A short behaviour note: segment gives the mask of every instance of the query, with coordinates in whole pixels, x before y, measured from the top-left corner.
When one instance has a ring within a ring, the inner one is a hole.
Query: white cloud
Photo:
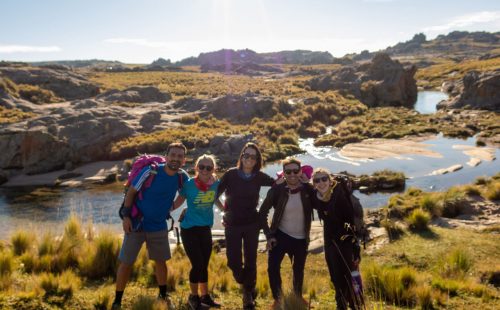
[[[478,24],[487,24],[491,23],[500,25],[500,11],[484,11],[480,12],[477,12],[465,15],[458,16],[448,21],[447,23],[424,28],[422,30],[425,32],[442,32],[467,27]]]
[[[60,52],[61,48],[57,46],[36,46],[16,45],[0,45],[0,53],[39,53],[56,52]]]

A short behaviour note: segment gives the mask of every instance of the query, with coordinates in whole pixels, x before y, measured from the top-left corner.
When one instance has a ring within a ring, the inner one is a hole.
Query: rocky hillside
[[[415,34],[411,40],[406,41],[376,52],[364,51],[359,54],[350,54],[347,58],[357,61],[370,59],[378,52],[388,53],[391,57],[407,59],[409,57],[416,58],[423,57],[429,59],[437,57],[450,58],[457,61],[460,60],[474,58],[488,58],[500,56],[500,32],[493,33],[485,32],[454,31],[446,35],[440,35],[430,41],[423,33]],[[421,66],[432,64],[423,62]]]

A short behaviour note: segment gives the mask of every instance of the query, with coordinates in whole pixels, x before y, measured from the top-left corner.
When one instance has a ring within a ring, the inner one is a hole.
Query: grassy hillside
[[[429,89],[433,88],[438,90],[443,82],[449,80],[460,80],[467,72],[475,70],[480,72],[497,70],[500,69],[500,57],[496,58],[483,60],[466,60],[459,62],[450,61],[438,64],[425,68],[419,69],[416,74],[415,78],[417,79],[419,86]]]

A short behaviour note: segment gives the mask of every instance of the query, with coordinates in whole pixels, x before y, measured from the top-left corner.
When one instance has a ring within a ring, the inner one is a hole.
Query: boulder
[[[150,86],[134,86],[126,89],[122,91],[116,90],[111,90],[97,96],[96,99],[101,100],[107,102],[129,102],[138,103],[157,102],[161,102],[161,103],[169,101],[171,99],[171,95],[165,92],[161,92],[158,88]]]
[[[334,71],[330,74],[311,79],[308,84],[311,89],[324,91],[331,90],[337,90],[354,96],[370,107],[383,106],[398,106],[413,107],[417,98],[417,90],[416,81],[414,78],[416,71],[416,66],[405,67],[397,61],[393,61],[387,54],[381,53],[375,56],[370,63],[354,66],[345,66],[340,69]]]
[[[271,117],[278,112],[272,97],[251,97],[236,95],[226,95],[207,102],[207,109],[211,114],[217,118],[225,118],[235,122],[248,123],[252,118],[256,117],[265,119]]]
[[[17,84],[24,84],[35,85],[47,90],[51,90],[56,95],[67,100],[83,99],[93,97],[99,93],[99,87],[89,81],[82,75],[66,69],[56,68],[26,67],[0,67],[0,72],[5,76]]]
[[[481,73],[475,71],[468,72],[463,78],[462,81],[457,82],[452,89],[456,91],[456,95],[447,100],[440,102],[437,106],[438,109],[454,109],[459,108],[482,109],[496,111],[500,111],[500,69]]]
[[[159,111],[153,110],[155,111],[150,111],[146,113],[142,116],[140,120],[140,124],[142,127],[144,131],[149,132],[153,130],[154,126],[160,123],[161,121],[161,114]]]

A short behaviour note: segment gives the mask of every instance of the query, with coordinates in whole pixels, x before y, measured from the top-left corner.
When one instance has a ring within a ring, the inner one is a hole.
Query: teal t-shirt
[[[214,182],[206,192],[199,190],[196,186],[194,177],[185,183],[179,194],[186,198],[187,206],[187,210],[183,220],[180,224],[181,228],[187,229],[196,226],[206,226],[213,227],[214,215],[213,207],[216,197],[219,181]]]

